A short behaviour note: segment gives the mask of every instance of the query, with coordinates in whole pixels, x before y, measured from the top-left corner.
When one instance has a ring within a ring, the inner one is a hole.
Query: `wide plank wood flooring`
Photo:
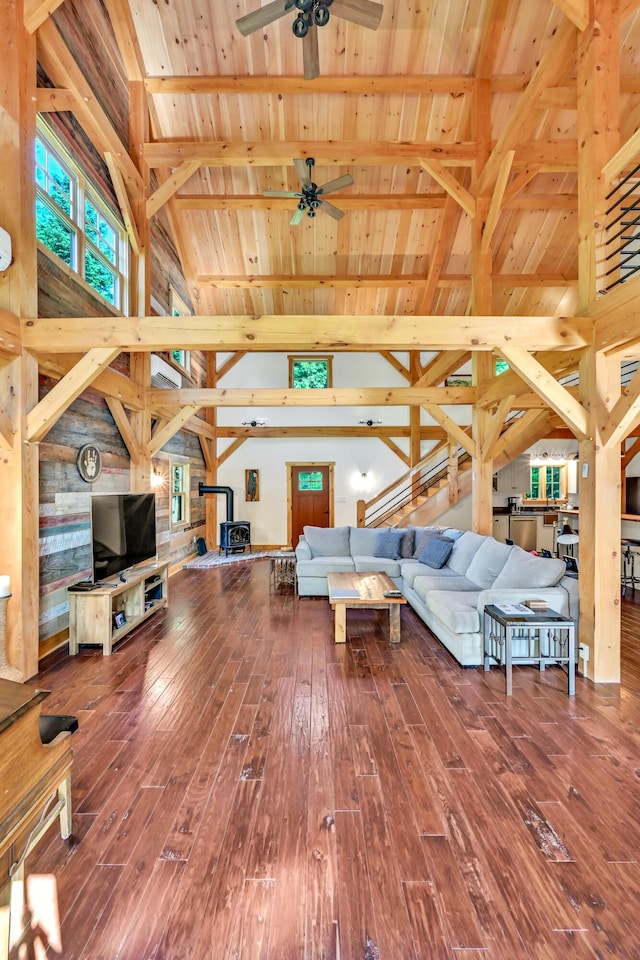
[[[36,682],[53,692],[43,709],[78,715],[81,729],[74,735],[73,839],[65,845],[53,829],[26,863],[33,931],[15,957],[104,960],[551,960],[640,957],[640,604],[624,599],[624,676],[622,685],[596,686],[578,677],[576,699],[566,697],[566,676],[558,669],[514,668],[514,697],[505,698],[503,672],[459,668],[408,607],[402,609],[402,644],[392,649],[386,641],[386,611],[349,611],[347,644],[334,645],[332,615],[326,599],[296,599],[288,586],[270,595],[267,561],[258,560],[200,571],[183,571],[170,580],[170,607],[119,644],[109,659],[97,648],[82,647],[78,658],[55,657]]]

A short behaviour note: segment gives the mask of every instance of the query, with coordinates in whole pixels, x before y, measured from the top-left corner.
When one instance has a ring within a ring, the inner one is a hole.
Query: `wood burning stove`
[[[245,521],[226,521],[220,523],[220,539],[219,554],[224,549],[226,558],[231,550],[232,553],[243,551],[248,547],[251,549],[251,544],[250,523]]]
[[[229,553],[242,552],[247,548],[251,549],[251,542],[250,523],[246,521],[234,521],[233,516],[233,490],[227,486],[213,486],[199,483],[199,495],[214,493],[224,493],[227,500],[227,520],[220,523],[219,554],[224,549],[226,558]]]

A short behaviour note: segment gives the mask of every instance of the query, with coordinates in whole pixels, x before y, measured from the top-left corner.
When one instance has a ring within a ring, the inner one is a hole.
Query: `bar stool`
[[[623,563],[621,582],[622,586],[622,597],[626,594],[627,587],[630,586],[632,591],[636,589],[636,584],[640,584],[640,577],[636,577],[634,568],[635,560],[635,554],[630,541],[622,539],[620,544],[624,547],[624,551],[622,555]]]

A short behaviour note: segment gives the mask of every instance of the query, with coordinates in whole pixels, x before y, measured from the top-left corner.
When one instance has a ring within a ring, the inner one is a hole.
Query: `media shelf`
[[[143,564],[127,572],[125,582],[116,577],[86,592],[69,592],[69,651],[71,655],[77,654],[80,644],[101,645],[105,656],[110,655],[114,644],[158,610],[168,605],[168,561]],[[125,622],[119,623],[123,616]]]

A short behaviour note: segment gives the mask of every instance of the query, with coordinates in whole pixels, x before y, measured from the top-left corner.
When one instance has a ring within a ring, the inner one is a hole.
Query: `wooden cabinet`
[[[104,655],[110,655],[114,644],[158,610],[168,605],[168,562],[144,564],[128,573],[126,581],[114,580],[112,585],[103,585],[86,592],[69,592],[69,653],[75,655],[80,644],[102,645]]]

